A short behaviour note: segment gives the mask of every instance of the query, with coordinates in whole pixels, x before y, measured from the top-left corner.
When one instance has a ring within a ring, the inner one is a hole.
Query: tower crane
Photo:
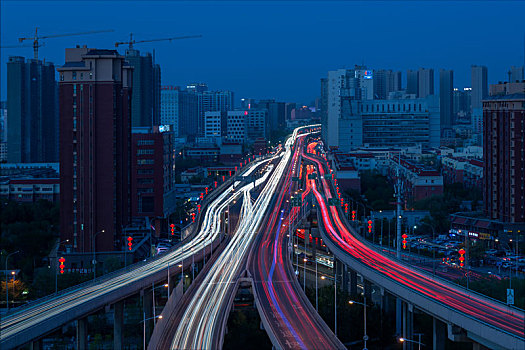
[[[27,40],[32,40],[33,44],[32,45],[34,53],[34,58],[38,60],[38,49],[45,44],[41,41],[44,39],[71,36],[92,34],[99,33],[112,32],[115,30],[98,30],[82,32],[72,33],[57,34],[47,35],[38,35],[38,27],[36,27],[34,36],[26,37],[22,37],[18,38],[19,43],[22,43]],[[5,48],[10,48],[27,47],[29,46],[22,45],[18,46],[13,45],[9,46],[2,46]]]
[[[129,50],[132,50],[134,44],[141,43],[149,42],[166,41],[179,40],[183,39],[198,38],[202,37],[202,35],[179,36],[177,37],[163,38],[144,40],[137,40],[133,39],[133,33],[130,33],[130,40],[128,41],[119,42],[115,42],[115,47],[125,44],[129,45]]]

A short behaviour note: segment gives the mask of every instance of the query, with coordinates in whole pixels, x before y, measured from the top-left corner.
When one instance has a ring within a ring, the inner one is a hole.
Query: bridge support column
[[[372,284],[367,280],[363,278],[363,291],[364,295],[370,303],[372,300]]]
[[[118,350],[123,350],[123,339],[124,317],[124,301],[118,301],[114,306],[114,345],[113,349]]]
[[[342,269],[343,276],[342,277],[342,282],[343,292],[347,295],[349,290],[348,285],[348,271],[349,269],[347,265],[343,264]]]
[[[402,331],[402,301],[400,298],[396,298],[396,335],[400,336]]]
[[[403,314],[403,338],[405,338],[413,340],[413,305],[403,302],[402,306]],[[403,350],[413,350],[412,343],[408,342],[403,342]]]
[[[29,349],[32,350],[41,350],[43,348],[42,339],[37,340],[33,341],[29,344]]]
[[[436,350],[444,350],[445,348],[445,344],[447,336],[447,329],[446,324],[435,318],[433,318],[433,349]]]
[[[357,274],[354,270],[350,270],[349,272],[350,276],[350,295],[354,297],[357,296]]]
[[[486,347],[481,344],[474,342],[473,343],[473,350],[487,350],[490,349]]]
[[[85,317],[78,320],[77,321],[76,336],[77,350],[86,350],[87,348],[87,337],[88,329],[87,331],[88,321],[87,317]]]
[[[152,297],[153,297],[151,289],[147,289],[142,291],[143,297],[143,311],[145,314],[144,319],[151,319],[153,316],[153,304]],[[151,325],[152,321],[150,320],[151,321],[146,321],[146,339],[148,339],[152,331]]]

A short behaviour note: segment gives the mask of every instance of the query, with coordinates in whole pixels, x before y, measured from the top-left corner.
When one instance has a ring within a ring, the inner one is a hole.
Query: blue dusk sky
[[[42,35],[111,29],[115,32],[48,39],[40,50],[40,57],[59,65],[64,63],[64,48],[86,44],[90,47],[114,48],[114,41],[125,41],[132,31],[137,40],[185,35],[202,34],[203,38],[136,45],[142,51],[156,51],[156,62],[162,66],[162,85],[184,85],[193,81],[207,82],[211,89],[234,90],[236,97],[263,98],[309,103],[319,96],[319,80],[330,70],[364,64],[370,68],[401,70],[406,80],[406,69],[425,67],[435,68],[436,89],[439,68],[454,69],[454,87],[470,86],[470,65],[487,65],[490,83],[506,80],[509,67],[524,65],[525,1],[508,1],[336,1],[332,2],[302,1],[233,1],[229,2],[197,1],[35,1],[31,2],[2,0],[1,5],[1,45],[16,45],[18,37],[31,35],[37,25]],[[10,55],[33,56],[31,47],[18,49],[1,49],[1,100],[6,99],[6,63]],[[118,50],[124,53],[125,45]]]

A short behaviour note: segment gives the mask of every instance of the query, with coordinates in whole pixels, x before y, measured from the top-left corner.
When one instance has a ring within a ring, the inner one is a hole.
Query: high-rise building
[[[439,77],[440,81],[440,123],[442,131],[445,129],[449,129],[452,128],[454,120],[453,117],[453,76],[453,71],[449,70],[441,69]]]
[[[155,64],[151,52],[141,55],[139,50],[133,49],[127,49],[125,55],[126,60],[133,68],[133,84],[134,88],[132,92],[132,127],[149,127],[160,124],[160,92],[161,82],[160,75],[161,73],[159,64]]]
[[[471,97],[471,105],[473,114],[481,114],[482,108],[482,100],[488,96],[488,75],[486,66],[477,66],[473,65],[471,68],[471,86],[472,90]]]
[[[461,121],[466,121],[471,120],[471,87],[466,87],[462,89],[454,88],[453,95],[453,124],[458,123]]]
[[[285,103],[283,102],[277,102],[274,100],[260,100],[257,104],[256,109],[266,109],[268,113],[268,122],[269,132],[278,130],[282,130],[285,126],[285,120],[286,116]]]
[[[0,142],[6,142],[7,140],[7,105],[6,101],[0,101]]]
[[[291,116],[292,110],[296,108],[296,103],[289,102],[285,104],[285,117],[286,121],[291,120]],[[321,109],[323,108],[322,101],[321,102]],[[324,80],[326,80],[325,78]]]
[[[511,66],[510,70],[509,71],[509,82],[520,82],[525,79],[524,71],[524,67],[523,66],[519,67]]]
[[[245,125],[246,141],[254,141],[259,138],[268,139],[269,133],[266,122],[268,118],[268,111],[264,109],[249,109],[245,121]]]
[[[327,87],[327,117],[322,119],[322,138],[326,146],[330,149],[337,149],[344,152],[363,146],[403,146],[420,145],[424,147],[437,147],[440,143],[440,126],[439,103],[437,96],[429,96],[424,99],[414,98],[414,94],[404,94],[397,91],[394,99],[382,100],[371,100],[359,98],[363,95],[360,86],[360,81],[353,70],[342,69],[328,72]]]
[[[391,70],[374,70],[373,80],[374,90],[374,99],[387,99],[390,92],[399,91],[401,90],[401,71],[394,72]]]
[[[417,98],[424,98],[430,95],[434,95],[434,70],[432,69],[420,68],[418,71],[418,91]]]
[[[74,252],[84,253],[89,252],[95,247],[97,252],[104,251],[120,250],[123,246],[121,234],[122,228],[127,225],[130,216],[131,110],[131,96],[132,68],[116,50],[89,49],[84,46],[66,50],[65,64],[57,69],[59,76],[60,132],[60,227],[62,240],[69,239]]]
[[[186,86],[186,90],[198,93],[202,93],[203,92],[208,91],[208,87],[206,83],[198,82],[193,82],[195,83],[191,83]]]
[[[58,143],[57,126],[58,112],[56,106],[56,92],[55,69],[53,63],[32,59],[26,60],[22,57],[14,56],[9,58],[7,65],[7,98],[8,128],[7,141],[8,155],[7,159],[9,163],[32,162],[56,162],[58,158]]]
[[[184,136],[193,139],[198,135],[198,122],[199,118],[198,111],[198,95],[190,91],[182,90],[177,86],[162,86],[161,91],[161,124],[173,125],[174,133],[175,138]]]
[[[185,91],[195,94],[197,101],[197,112],[198,116],[197,121],[197,134],[201,136],[204,135],[204,112],[213,112],[220,111],[225,115],[226,112],[234,109],[234,93],[231,91],[209,91],[206,84],[201,83],[187,85],[190,88]]]
[[[242,144],[245,140],[245,131],[246,119],[249,111],[239,110],[237,111],[227,111],[227,135],[226,137],[228,142],[233,142]]]
[[[144,216],[156,219],[167,217],[174,208],[175,204],[175,195],[173,191],[175,180],[175,161],[173,152],[172,137],[169,124],[155,127],[142,127],[132,128],[131,171],[131,212],[132,216]]]
[[[525,222],[525,191],[524,187],[525,181],[525,82],[520,83],[510,83],[491,85],[491,93],[483,102],[483,141],[484,171],[483,175],[484,185],[484,202],[486,214],[492,219],[496,219],[505,222]]]
[[[219,111],[214,112],[205,112],[205,124],[204,137],[207,139],[216,141],[216,142],[220,141],[222,134],[222,126],[223,114]]]
[[[407,73],[407,84],[406,93],[408,94],[412,94],[418,96],[419,87],[418,84],[419,81],[418,76],[418,71],[414,70],[408,70]]]

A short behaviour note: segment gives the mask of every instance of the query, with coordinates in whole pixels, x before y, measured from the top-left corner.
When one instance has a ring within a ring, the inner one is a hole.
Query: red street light
[[[460,255],[459,259],[460,263],[460,267],[463,267],[464,265],[465,258],[464,255],[466,252],[462,247],[458,252]]]
[[[63,274],[64,272],[65,264],[64,266],[65,260],[65,259],[66,258],[62,257],[59,259],[60,265],[59,264],[60,269],[60,273]]]
[[[407,244],[406,238],[408,237],[407,234],[404,234],[402,235],[403,241],[402,240],[403,245],[403,249],[406,249],[406,242]]]
[[[368,232],[371,233],[372,231],[372,220],[368,220]]]
[[[174,234],[174,229],[175,225],[174,224],[170,224],[171,232],[172,237]]]
[[[205,193],[207,196],[208,192],[208,187],[206,187],[205,189]]]
[[[132,243],[133,237],[129,236],[128,235],[127,241],[128,239],[128,244],[129,250],[132,250]]]
[[[356,215],[356,211],[354,210],[352,210],[352,221],[355,221]]]

